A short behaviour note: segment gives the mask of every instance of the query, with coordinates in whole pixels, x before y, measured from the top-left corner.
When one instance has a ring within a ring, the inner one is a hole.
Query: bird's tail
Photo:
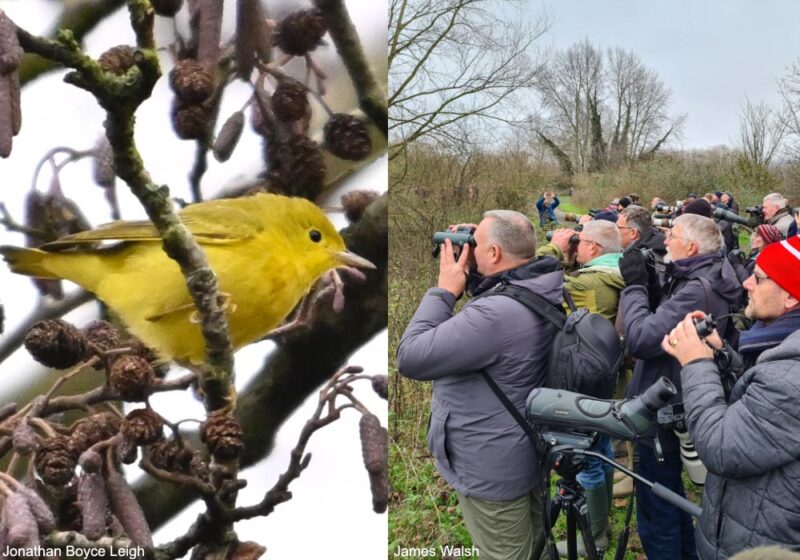
[[[44,251],[37,249],[32,249],[9,246],[0,246],[0,253],[4,258],[12,272],[37,278],[54,279],[58,279],[61,277],[47,268],[47,262],[50,254]]]

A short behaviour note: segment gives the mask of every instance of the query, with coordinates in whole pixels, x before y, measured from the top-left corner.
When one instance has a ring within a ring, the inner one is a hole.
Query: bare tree
[[[619,48],[609,49],[605,57],[587,38],[555,56],[537,82],[537,88],[541,96],[545,115],[537,131],[561,164],[562,170],[595,171],[610,163],[614,164],[642,157],[659,149],[670,137],[678,132],[685,116],[669,114],[671,92],[653,71],[647,69],[637,55]]]
[[[780,92],[783,99],[782,115],[786,128],[785,132],[786,138],[785,148],[788,156],[795,160],[800,160],[800,59],[796,59],[787,70],[787,74],[778,82]]]
[[[747,97],[742,108],[739,119],[739,146],[745,158],[754,164],[767,168],[780,149],[787,130],[790,120],[785,118],[781,112],[763,102],[755,104]]]
[[[516,92],[531,85],[541,66],[533,49],[534,43],[548,28],[545,16],[530,22],[513,3],[494,0],[391,0],[389,19],[389,97],[390,159],[403,153],[409,144],[422,138],[451,143],[454,126],[462,121],[478,119],[514,122],[520,117],[508,110]]]

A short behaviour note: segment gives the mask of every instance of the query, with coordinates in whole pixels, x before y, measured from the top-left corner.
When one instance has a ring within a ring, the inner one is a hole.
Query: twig
[[[292,496],[288,489],[291,482],[300,476],[310,462],[311,454],[304,453],[306,446],[312,435],[318,430],[340,418],[341,409],[355,405],[346,405],[341,408],[335,408],[335,400],[340,395],[349,396],[347,391],[342,391],[343,387],[349,387],[351,373],[360,373],[361,369],[348,367],[336,373],[320,392],[318,404],[313,415],[305,424],[301,432],[296,445],[290,453],[290,462],[286,471],[280,475],[277,482],[269,489],[260,503],[252,506],[236,508],[232,513],[233,520],[237,521],[258,516],[266,516],[273,512],[277,505],[289,500]],[[328,413],[323,417],[323,412],[327,409]]]
[[[322,11],[330,34],[336,47],[338,53],[342,59],[352,81],[358,96],[361,109],[374,123],[388,139],[388,108],[385,93],[379,85],[368,64],[357,33],[349,16],[344,0],[314,0],[314,4]]]
[[[45,416],[68,410],[79,409],[84,409],[90,405],[102,402],[117,400],[118,396],[106,385],[104,385],[82,394],[76,395],[68,395],[52,398],[43,410],[41,414]],[[191,373],[171,381],[160,381],[151,388],[154,393],[188,388],[196,381],[197,377],[195,373]]]
[[[139,462],[139,466],[146,472],[157,479],[174,484],[188,487],[193,489],[206,498],[213,498],[215,494],[214,489],[196,477],[190,476],[175,472],[170,472],[160,469],[154,465],[147,457],[143,457]]]
[[[15,221],[8,210],[4,203],[0,202],[0,224],[4,225],[8,231],[14,231],[25,234],[27,236],[36,238],[47,242],[47,235],[43,232],[26,226]]]
[[[52,38],[56,37],[58,30],[69,29],[75,38],[79,42],[102,21],[112,13],[124,5],[125,0],[83,0],[85,1],[62,3],[65,7],[58,20],[54,24],[47,36]],[[21,84],[24,85],[41,75],[56,69],[57,65],[53,61],[32,54],[23,57],[19,70]]]

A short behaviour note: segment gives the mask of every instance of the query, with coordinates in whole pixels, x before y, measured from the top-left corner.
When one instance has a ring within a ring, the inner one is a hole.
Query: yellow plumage
[[[342,266],[372,267],[368,261],[346,251],[342,238],[322,211],[308,200],[268,194],[258,194],[252,197],[209,201],[189,206],[180,212],[180,219],[197,239],[217,277],[220,291],[226,298],[230,337],[234,350],[259,339],[281,323],[317,280],[327,271]],[[68,236],[43,246],[43,250],[4,246],[0,250],[13,272],[35,277],[67,279],[94,293],[120,316],[132,333],[165,358],[196,364],[204,362],[205,347],[200,328],[192,319],[195,309],[178,265],[163,252],[160,237],[150,222],[117,221],[94,230]],[[113,247],[95,248],[97,242],[122,241]]]

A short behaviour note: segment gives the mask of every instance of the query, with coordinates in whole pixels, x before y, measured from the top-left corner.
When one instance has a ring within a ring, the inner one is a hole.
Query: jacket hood
[[[681,259],[667,265],[667,274],[674,278],[684,278],[691,279],[705,277],[709,280],[713,291],[727,301],[732,303],[737,302],[741,292],[741,288],[734,270],[727,258],[721,252]]]
[[[584,265],[581,270],[597,267],[602,267],[614,272],[614,270],[619,271],[619,261],[622,257],[622,253],[608,253],[595,258]]]
[[[757,360],[758,363],[788,359],[800,359],[800,331],[796,331],[785,339],[783,342],[774,348],[764,351]]]
[[[470,274],[470,284],[477,282],[471,292],[474,297],[502,282],[523,287],[543,297],[548,301],[554,304],[560,304],[563,300],[563,268],[558,260],[549,256],[542,256],[534,259],[518,267],[485,278],[475,272]]]

